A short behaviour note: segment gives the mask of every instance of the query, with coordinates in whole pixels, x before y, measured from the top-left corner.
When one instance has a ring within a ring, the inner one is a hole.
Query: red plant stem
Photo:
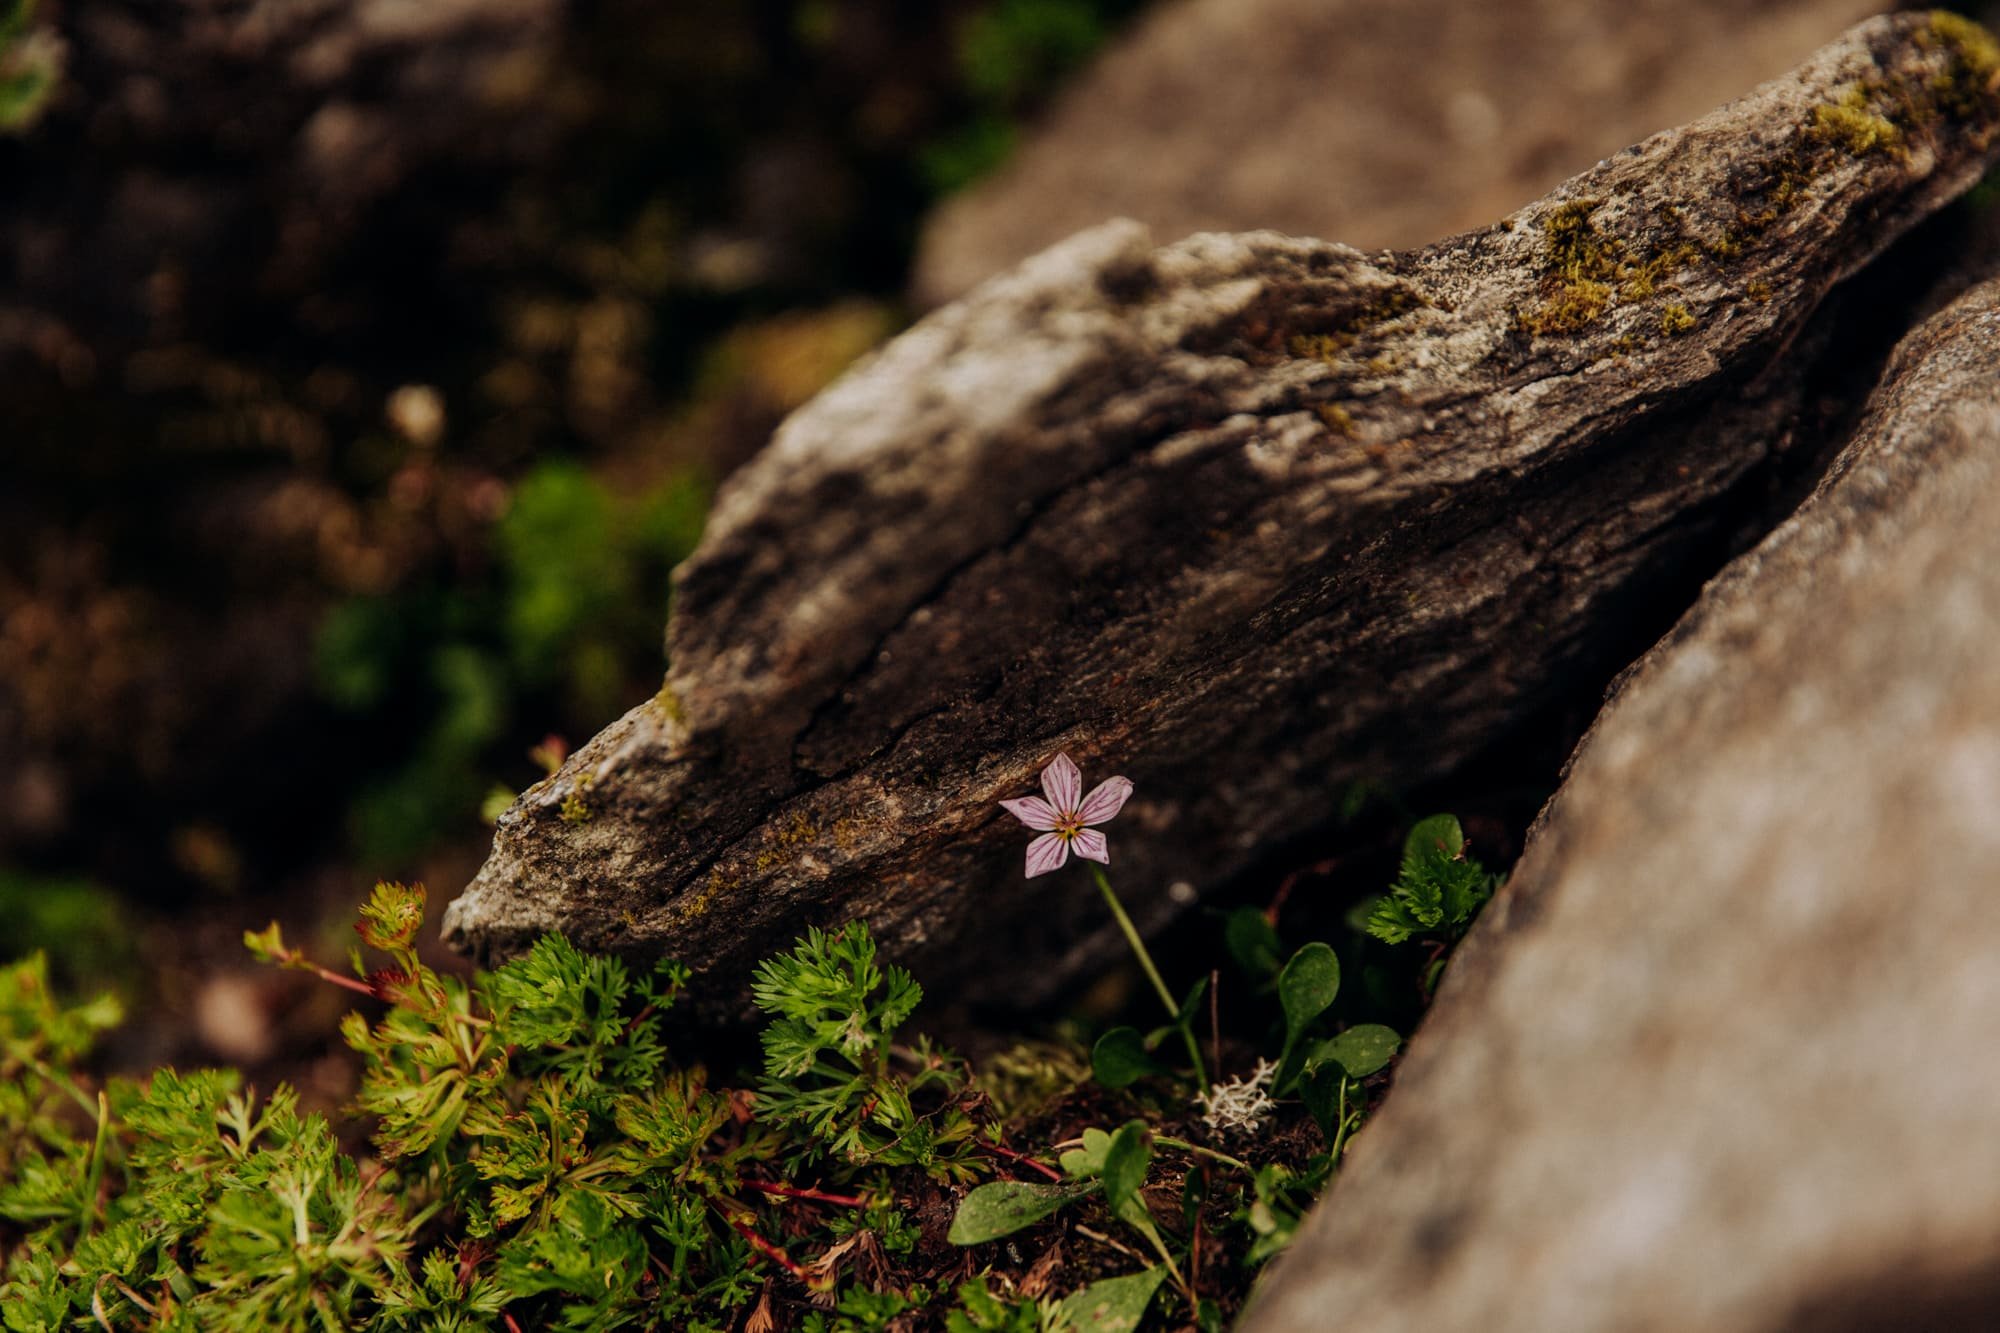
[[[1052,1181],[1061,1182],[1064,1178],[1062,1174],[1033,1158],[998,1144],[987,1143],[982,1145],[987,1150],[1010,1160],[1027,1166],[1039,1172]]]
[[[381,998],[376,988],[369,984],[340,974],[306,959],[298,951],[287,951],[280,961],[293,966],[302,966],[313,972],[323,980],[352,991],[374,998]]]
[[[521,1327],[511,1314],[503,1312],[502,1316],[504,1321],[511,1333],[522,1333]]]
[[[809,1188],[801,1188],[746,1178],[742,1183],[748,1188],[770,1195],[823,1202],[848,1207],[867,1207],[871,1201],[861,1196],[840,1195]]]
[[[1339,865],[1343,857],[1333,857],[1288,874],[1282,879],[1274,896],[1263,912],[1268,923],[1275,927],[1284,908],[1303,873],[1323,877],[1331,874]]]
[[[1210,974],[1209,999],[1211,1026],[1211,1047],[1213,1061],[1219,1077],[1222,1067],[1222,1056],[1220,1043],[1219,1020],[1219,969],[1212,969]]]
[[[766,1257],[781,1266],[795,1279],[802,1282],[808,1281],[809,1276],[804,1269],[793,1261],[777,1246],[765,1239],[739,1218],[730,1215],[728,1222],[741,1236]]]
[[[1202,1270],[1202,1256],[1204,1232],[1203,1208],[1197,1207],[1193,1221],[1190,1255],[1190,1275],[1189,1286],[1193,1296],[1192,1302],[1194,1317],[1199,1318],[1199,1292]],[[1204,1160],[1196,1166],[1204,1182],[1204,1203],[1206,1202],[1210,1171],[1210,1164]]]

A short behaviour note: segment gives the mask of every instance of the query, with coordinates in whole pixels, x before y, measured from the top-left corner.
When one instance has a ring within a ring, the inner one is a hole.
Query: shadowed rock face
[[[1067,876],[1020,883],[1021,832],[994,802],[1027,791],[1051,754],[1067,748],[1092,778],[1124,771],[1139,793],[1110,833],[1119,882],[1158,921],[1171,880],[1206,885],[1243,868],[1254,850],[1315,827],[1355,779],[1413,784],[1443,773],[1615,661],[1619,628],[1661,583],[1700,562],[1792,417],[1819,299],[1902,230],[1973,181],[1994,154],[1996,54],[1981,34],[1909,15],[1862,25],[1789,76],[1686,128],[1648,140],[1497,225],[1419,251],[1368,258],[1346,247],[1273,235],[1203,236],[1157,251],[1131,223],[1089,231],[923,322],[794,417],[722,494],[707,537],[679,578],[667,685],[523,796],[500,822],[492,859],[447,915],[447,937],[485,955],[505,954],[555,926],[588,947],[683,957],[721,997],[805,923],[863,915],[930,984],[976,997],[1036,1000],[1101,955],[1098,913]]]
[[[2000,485],[2000,283],[1986,283],[1923,326],[1899,350],[1860,428],[1802,510],[1717,578],[1677,629],[1628,674],[1530,838],[1524,860],[1459,954],[1385,1105],[1243,1328],[1249,1333],[1346,1327],[1386,1331],[1992,1328],[2000,1305],[1992,1239],[2000,1233],[2000,1137],[1991,1132],[2000,1089],[2000,928]]]
[[[913,283],[920,302],[937,305],[1070,233],[1108,216],[1131,216],[1168,239],[1199,231],[1262,227],[1344,240],[1364,250],[1412,245],[1488,223],[1628,143],[1688,119],[1787,68],[1853,23],[1892,6],[1879,0],[1511,0],[1501,5],[1449,0],[1183,0],[1156,7],[1079,81],[999,172],[942,204],[926,226]]]

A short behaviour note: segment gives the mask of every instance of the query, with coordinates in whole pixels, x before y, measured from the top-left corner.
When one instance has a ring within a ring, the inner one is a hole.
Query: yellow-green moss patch
[[[1331,366],[1342,363],[1349,349],[1377,327],[1431,304],[1422,294],[1408,288],[1398,287],[1383,292],[1372,300],[1314,321],[1319,327],[1293,332],[1284,345],[1294,358],[1321,360]]]
[[[1328,430],[1339,435],[1351,437],[1356,433],[1354,420],[1349,412],[1343,407],[1337,404],[1321,404],[1314,408],[1315,415]]]
[[[1866,93],[1858,86],[1847,92],[1839,103],[1815,106],[1811,134],[1822,141],[1838,144],[1857,156],[1893,148],[1901,137],[1895,123],[1874,110]]]
[[[1685,239],[1632,254],[1623,238],[1603,232],[1594,220],[1603,203],[1596,199],[1581,199],[1556,207],[1543,220],[1545,274],[1540,303],[1516,314],[1516,326],[1530,335],[1573,333],[1583,330],[1620,302],[1649,300],[1680,270],[1705,258],[1705,248]],[[1680,212],[1669,206],[1658,211],[1662,225],[1678,227]]]
[[[1940,110],[1961,118],[1972,115],[2000,89],[2000,42],[1984,27],[1960,15],[1943,10],[1931,12],[1925,38],[1944,47],[1951,55],[1951,69],[1933,79],[1929,88]]]

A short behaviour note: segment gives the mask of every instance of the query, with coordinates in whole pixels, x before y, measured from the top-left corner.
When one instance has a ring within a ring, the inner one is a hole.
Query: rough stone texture
[[[920,302],[938,304],[1076,230],[1119,215],[1143,221],[1165,240],[1197,231],[1265,228],[1341,239],[1363,249],[1420,245],[1504,215],[1626,144],[1687,120],[1789,67],[1854,21],[1893,6],[1882,0],[1513,0],[1501,5],[1451,0],[1184,0],[1155,9],[1081,80],[1000,172],[940,207],[927,227],[913,284]]]
[[[1902,346],[1859,431],[1799,513],[1717,579],[1677,629],[1631,671],[1577,754],[1509,884],[1463,947],[1385,1105],[1244,1330],[1248,1333],[1345,1327],[1375,1330],[1709,1330],[1991,1328],[2000,1312],[2000,1138],[1992,1131],[2000,1094],[2000,871],[2000,318],[2000,284],[1984,285],[1923,326]]]
[[[1321,821],[1350,781],[1416,782],[1449,770],[1566,689],[1610,670],[1622,621],[1710,546],[1798,401],[1797,355],[1770,372],[1827,288],[1980,173],[1996,131],[1992,45],[1914,17],[1867,23],[1786,78],[1683,130],[1646,141],[1502,224],[1421,251],[1368,258],[1346,247],[1267,234],[1201,237],[1157,251],[1132,223],[1087,232],[918,326],[792,419],[726,490],[678,588],[666,689],[589,743],[502,817],[490,862],[446,916],[447,938],[490,956],[558,926],[589,947],[676,955],[729,985],[807,922],[865,916],[936,987],[1031,1000],[1099,957],[1110,936],[1090,898],[1064,875],[1020,885],[1020,829],[996,807],[1066,747],[1091,775],[1125,771],[1140,793],[1112,834],[1120,882],[1155,921],[1174,878],[1205,886]],[[1864,102],[1904,122],[1888,142],[1856,138],[1838,114]],[[999,937],[1010,941],[1004,969],[985,961]]]

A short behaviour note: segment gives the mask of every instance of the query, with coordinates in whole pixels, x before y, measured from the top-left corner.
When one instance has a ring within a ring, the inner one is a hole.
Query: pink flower
[[[1082,773],[1066,753],[1058,755],[1043,771],[1041,781],[1046,798],[1032,796],[999,803],[1029,828],[1043,833],[1029,844],[1026,854],[1026,877],[1032,878],[1064,866],[1073,847],[1077,856],[1109,865],[1108,845],[1104,835],[1091,826],[1103,824],[1117,815],[1131,794],[1134,785],[1123,776],[1108,778],[1084,797]]]

